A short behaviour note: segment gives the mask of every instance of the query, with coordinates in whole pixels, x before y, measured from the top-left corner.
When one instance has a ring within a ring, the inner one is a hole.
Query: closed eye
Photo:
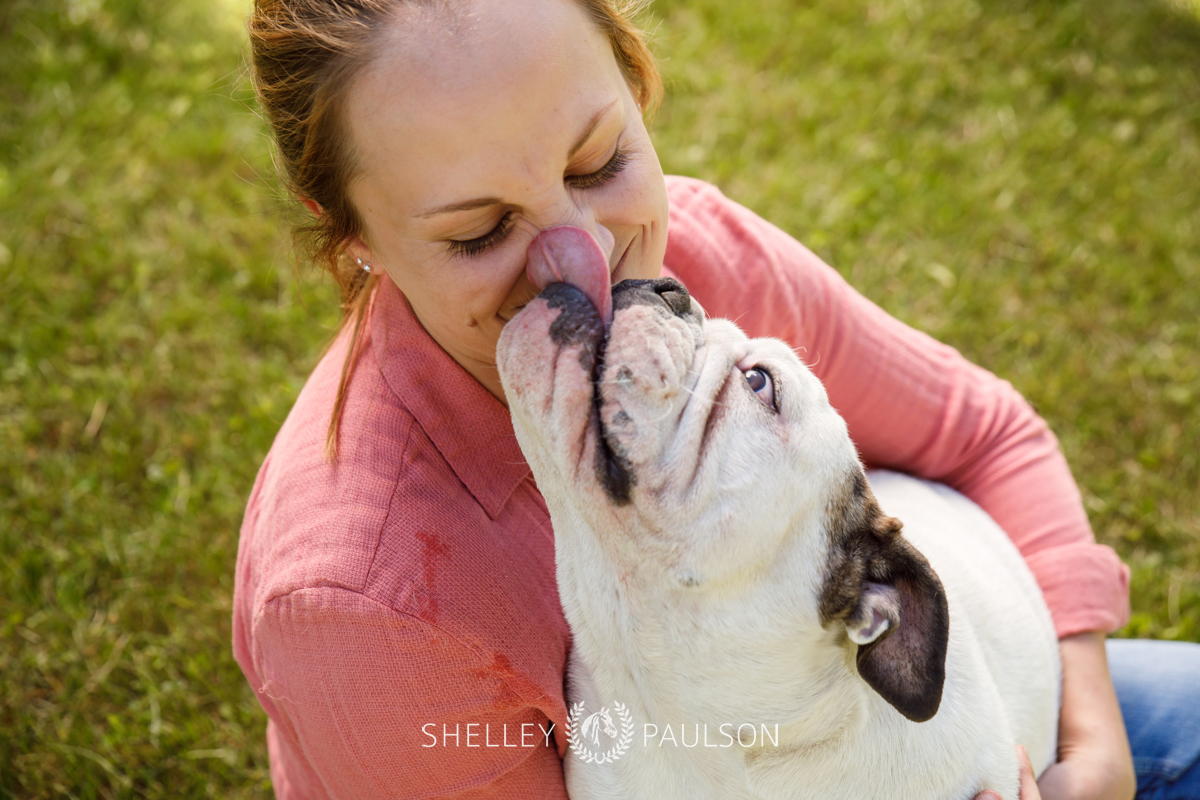
[[[628,165],[629,155],[618,145],[610,159],[599,170],[583,175],[569,176],[564,179],[571,188],[583,189],[595,188],[602,185],[612,179]]]
[[[503,241],[511,231],[515,222],[515,213],[511,210],[506,213],[492,230],[482,236],[468,240],[448,240],[447,244],[451,253],[456,256],[460,255],[469,257],[478,255]]]
[[[515,213],[511,210],[506,213],[492,230],[482,236],[468,240],[448,240],[447,244],[452,255],[470,257],[477,256],[503,242],[515,225]],[[581,175],[567,176],[563,179],[571,188],[582,189],[598,188],[614,178],[628,165],[629,155],[618,145],[610,159],[599,169],[591,173]]]

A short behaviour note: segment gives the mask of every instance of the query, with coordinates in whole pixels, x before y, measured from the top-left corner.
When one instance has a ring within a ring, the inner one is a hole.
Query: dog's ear
[[[882,697],[908,719],[920,723],[933,717],[939,708],[944,684],[949,627],[948,607],[942,584],[926,559],[900,535],[900,522],[881,513],[872,498],[867,498],[853,526],[832,532],[833,536],[827,581],[821,597],[822,622],[843,621],[850,639],[857,647],[856,662],[860,676]]]
[[[919,723],[932,718],[939,708],[944,684],[949,622],[947,602],[941,583],[925,558],[906,541],[897,537],[888,549],[886,569],[876,579],[863,582],[858,609],[847,623],[848,635],[858,646],[856,660],[860,676],[882,697],[908,719]]]

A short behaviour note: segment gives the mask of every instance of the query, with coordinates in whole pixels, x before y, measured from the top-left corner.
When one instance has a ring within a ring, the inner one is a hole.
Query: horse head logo
[[[581,726],[581,732],[585,738],[590,738],[593,744],[599,747],[599,735],[602,726],[605,735],[615,739],[619,733],[606,706],[600,710],[586,717]]]
[[[592,714],[586,714],[583,701],[573,703],[567,716],[566,730],[569,747],[586,763],[606,764],[614,761],[627,751],[634,737],[634,723],[628,707],[619,702],[613,701],[611,714],[607,706]],[[600,743],[600,732],[611,738],[607,750]]]

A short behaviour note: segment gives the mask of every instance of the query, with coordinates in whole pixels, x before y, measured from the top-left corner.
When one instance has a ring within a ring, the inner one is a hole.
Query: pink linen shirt
[[[384,277],[373,301],[342,417],[338,462],[328,463],[323,444],[349,339],[342,335],[317,366],[280,431],[255,481],[241,532],[235,585],[233,643],[236,658],[269,717],[268,743],[275,794],[282,800],[305,798],[566,798],[561,766],[565,749],[563,676],[570,639],[556,591],[553,534],[548,513],[516,442],[506,408],[430,339],[395,286]],[[836,272],[789,236],[700,181],[669,177],[670,219],[665,273],[678,276],[712,316],[735,318],[750,336],[776,335],[802,351],[845,420],[865,462],[942,481],[977,501],[1009,533],[1029,564],[1050,606],[1059,635],[1121,627],[1128,617],[1128,572],[1111,549],[1095,543],[1076,487],[1051,431],[1008,383],[965,361],[956,351],[900,323],[853,290]]]

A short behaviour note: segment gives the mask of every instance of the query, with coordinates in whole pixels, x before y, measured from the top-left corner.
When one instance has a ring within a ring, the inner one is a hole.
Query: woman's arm
[[[1060,642],[1063,670],[1063,698],[1059,729],[1059,761],[1044,772],[1038,784],[1044,798],[1058,800],[1129,800],[1134,797],[1136,782],[1129,742],[1108,669],[1103,632],[1086,632],[1063,638]]]
[[[546,714],[528,705],[476,654],[430,624],[389,608],[356,592],[336,587],[303,589],[269,601],[255,621],[254,673],[262,677],[258,695],[274,723],[277,742],[271,759],[285,762],[295,795],[280,793],[280,800],[296,797],[395,800],[439,797],[567,800],[561,764]]]
[[[1136,785],[1129,745],[1120,711],[1108,672],[1103,633],[1087,632],[1064,638],[1060,645],[1065,675],[1063,704],[1060,719],[1059,748],[1060,760],[1045,771],[1040,781],[1036,783],[1024,748],[1018,747],[1021,772],[1020,800],[1040,800],[1044,797],[1074,800],[1129,800],[1134,797]],[[1001,800],[993,791],[985,791],[974,800]]]

